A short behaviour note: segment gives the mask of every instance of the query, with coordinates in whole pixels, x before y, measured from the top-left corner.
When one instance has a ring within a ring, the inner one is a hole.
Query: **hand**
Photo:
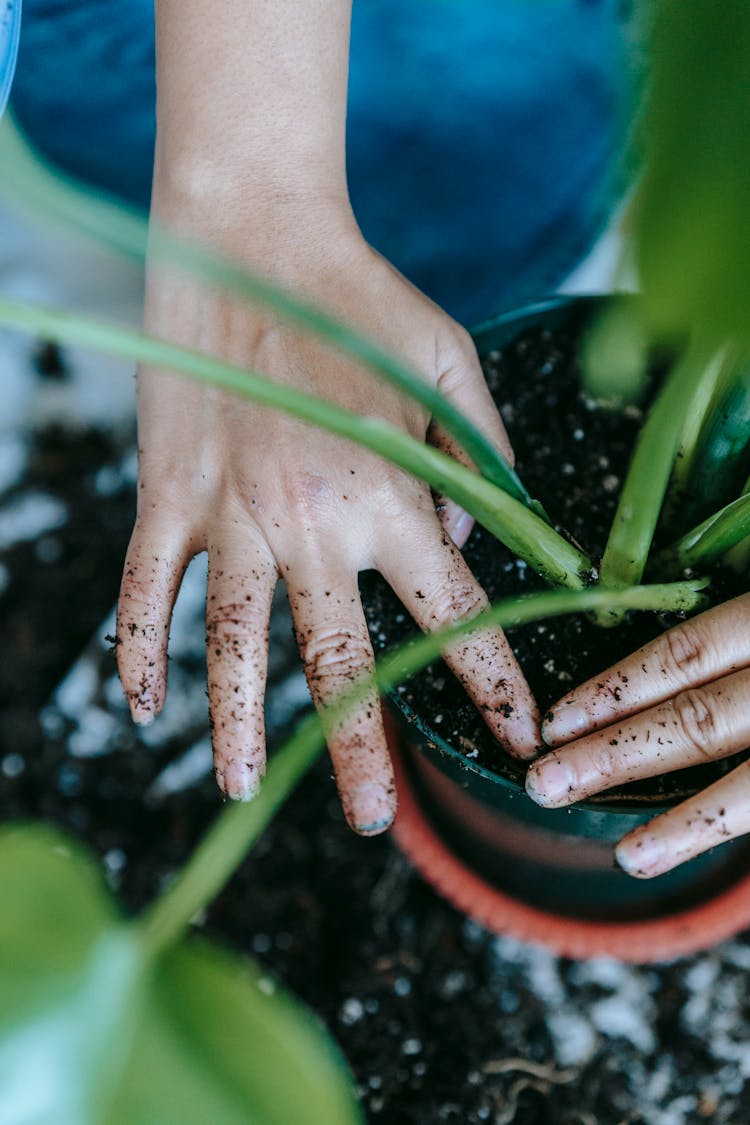
[[[676,627],[602,674],[571,692],[553,707],[542,726],[544,740],[551,746],[568,745],[541,758],[529,771],[526,790],[542,807],[560,807],[620,784],[727,757],[750,746],[750,594],[726,603]],[[750,832],[750,762],[745,762],[703,791],[624,837],[615,850],[618,862],[627,873],[641,878],[659,875],[725,841]]]
[[[169,617],[187,561],[200,550],[208,551],[207,640],[208,690],[217,781],[229,798],[250,799],[257,791],[265,764],[263,705],[271,598],[279,575],[286,581],[296,634],[313,700],[322,711],[337,694],[373,669],[373,653],[358,593],[357,572],[374,567],[384,575],[421,628],[426,631],[474,615],[488,602],[440,520],[428,487],[355,445],[263,407],[163,371],[142,370],[138,377],[140,463],[137,518],[126,561],[118,613],[118,658],[121,677],[135,721],[150,721],[165,700]],[[275,202],[266,222],[256,208],[250,225],[221,216],[211,231],[205,214],[193,217],[192,230],[252,268],[264,268],[398,354],[442,390],[509,456],[511,448],[487,390],[470,336],[401,277],[363,241],[352,219],[337,206]],[[151,271],[147,289],[146,326],[151,333],[255,369],[279,381],[326,397],[362,415],[376,415],[424,440],[430,421],[421,407],[322,344],[263,311],[220,294],[190,278]],[[499,738],[514,754],[531,756],[540,739],[535,703],[502,632],[493,627],[450,647],[445,656]],[[365,835],[382,831],[394,819],[396,800],[378,700],[371,691],[361,706],[327,736],[344,812],[352,828]],[[469,532],[467,520],[453,505],[444,512],[448,532],[461,541]],[[453,444],[437,432],[435,441],[454,454]]]

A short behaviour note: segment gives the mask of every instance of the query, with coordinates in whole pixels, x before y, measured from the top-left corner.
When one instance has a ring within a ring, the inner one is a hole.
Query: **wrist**
[[[347,191],[331,185],[290,179],[284,183],[265,178],[261,182],[251,174],[217,177],[213,169],[194,170],[188,177],[155,174],[150,215],[153,220],[189,241],[206,245],[251,270],[295,286],[309,284],[311,274],[337,269],[336,263],[345,263],[365,244],[351,208]]]

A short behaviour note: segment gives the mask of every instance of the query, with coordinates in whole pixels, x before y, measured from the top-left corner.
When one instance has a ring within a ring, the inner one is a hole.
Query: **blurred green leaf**
[[[142,1122],[178,1122],[183,1125],[285,1125],[353,1125],[362,1121],[353,1093],[345,1079],[342,1060],[330,1039],[307,1011],[282,992],[258,966],[192,939],[160,958],[148,1000],[145,1018],[107,1125],[131,1125]]]
[[[154,960],[138,926],[123,923],[89,855],[52,828],[26,826],[0,831],[0,1119],[4,1125],[228,1125],[278,1125],[296,1121],[318,1125],[358,1125],[362,1120],[340,1054],[314,1018],[277,987],[260,968],[202,943],[187,941]]]
[[[593,319],[584,339],[581,357],[584,383],[587,391],[598,400],[614,407],[637,402],[643,390],[648,371],[648,339],[638,314],[636,302],[629,298],[617,298]]]
[[[76,1125],[99,1121],[128,1055],[137,1021],[144,965],[138,942],[121,922],[94,863],[80,847],[49,828],[23,826],[0,832],[0,1117],[5,1125]]]
[[[640,135],[646,161],[634,211],[637,262],[649,326],[662,339],[692,328],[705,340],[721,343],[728,336],[747,343],[750,336],[750,258],[747,243],[750,211],[750,5],[746,0],[647,0],[644,6],[649,16],[646,99]]]

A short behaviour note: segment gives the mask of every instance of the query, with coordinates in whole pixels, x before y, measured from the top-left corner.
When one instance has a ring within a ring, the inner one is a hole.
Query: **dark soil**
[[[363,1095],[368,1120],[393,1125],[591,1125],[682,1124],[709,1119],[719,1125],[750,1119],[741,1050],[750,1036],[743,983],[749,963],[747,947],[739,942],[718,954],[657,970],[575,965],[536,949],[493,938],[446,905],[418,878],[386,837],[359,840],[344,825],[326,761],[321,761],[278,815],[201,925],[238,951],[253,954],[318,1012],[343,1047]],[[0,596],[0,821],[41,817],[88,842],[128,911],[141,909],[183,862],[222,804],[211,776],[153,802],[145,797],[151,781],[196,735],[148,740],[122,716],[107,754],[83,757],[72,752],[66,724],[48,703],[54,688],[104,619],[115,599],[134,510],[133,480],[117,472],[122,456],[106,435],[53,431],[34,438],[31,469],[3,506],[34,491],[57,496],[66,506],[67,522],[52,533],[6,550]],[[289,622],[283,619],[275,638],[276,663],[296,673]],[[537,641],[542,671],[553,649],[549,634]],[[711,1040],[712,1014],[720,1001],[723,1012],[719,1038]],[[114,676],[113,657],[101,655],[101,684]],[[585,440],[574,439],[570,459],[587,456]],[[203,697],[204,673],[196,665],[193,691]],[[551,672],[547,695],[556,694],[559,673]]]
[[[615,411],[598,405],[582,391],[577,355],[582,328],[526,332],[504,350],[484,358],[486,378],[502,414],[517,460],[516,467],[530,494],[540,499],[556,528],[583,550],[596,566],[601,558],[643,413],[636,405]],[[570,689],[605,670],[680,620],[675,614],[633,613],[617,628],[602,628],[586,615],[568,616],[508,630],[508,636],[543,713]],[[504,753],[451,673],[440,662],[415,677],[395,694],[440,737],[476,764],[523,783],[524,770]],[[548,589],[536,573],[480,527],[475,527],[463,553],[491,600]],[[673,800],[692,792],[736,765],[736,758],[652,781],[636,783],[607,793],[605,801]],[[397,600],[379,577],[368,575],[365,583],[371,631],[381,649],[409,635],[409,625]],[[739,584],[717,573],[711,593],[720,601],[745,591]],[[647,386],[643,395],[647,401],[653,386]]]

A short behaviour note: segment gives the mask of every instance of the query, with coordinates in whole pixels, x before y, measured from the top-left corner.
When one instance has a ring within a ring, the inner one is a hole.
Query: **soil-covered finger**
[[[151,722],[162,709],[166,695],[168,641],[172,610],[188,561],[193,553],[186,543],[176,540],[165,543],[162,530],[139,521],[135,526],[126,556],[117,609],[116,652],[120,678],[134,721],[143,724]]]
[[[354,575],[320,573],[320,568],[305,567],[296,575],[287,575],[287,586],[296,634],[312,698],[326,726],[326,737],[344,813],[349,824],[358,833],[368,835],[379,833],[390,825],[395,815],[397,802],[394,779],[377,692],[365,684],[374,669],[374,656]],[[330,708],[345,694],[359,691],[361,685],[362,695],[342,713]]]
[[[379,569],[422,630],[428,632],[473,618],[488,606],[488,599],[458,550],[434,520],[414,519],[408,537],[390,540],[387,550],[381,552],[378,562]],[[446,647],[443,653],[445,662],[464,687],[494,735],[510,753],[523,758],[533,757],[541,741],[537,706],[513,652],[502,630],[495,626],[472,633]]]
[[[257,792],[266,767],[265,742],[264,699],[267,675],[269,618],[278,574],[266,554],[247,542],[209,549],[209,568],[206,613],[206,651],[208,694],[216,779],[222,791],[230,798],[249,801]]]
[[[686,687],[699,687],[722,675],[750,665],[750,597],[743,596],[722,604],[670,630],[598,676],[594,677],[552,706],[543,723],[543,734],[547,744],[556,745],[601,728],[669,698]]]
[[[705,686],[680,692],[671,700],[547,754],[530,769],[526,785],[528,793],[543,807],[560,807],[615,786],[727,757],[750,746],[750,671],[740,671]]]
[[[745,762],[700,793],[623,838],[615,851],[618,863],[628,874],[641,878],[650,878],[664,873],[720,844],[750,833],[750,764]]]

